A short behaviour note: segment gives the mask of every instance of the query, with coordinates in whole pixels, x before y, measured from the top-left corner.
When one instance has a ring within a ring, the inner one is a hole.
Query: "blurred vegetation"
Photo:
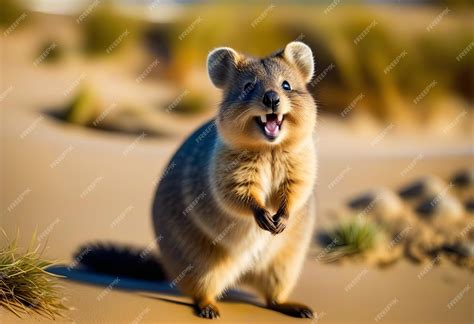
[[[450,17],[459,14],[451,12],[439,22],[440,26],[435,26],[431,32],[425,27],[440,14],[439,8],[416,8],[425,18],[426,24],[422,23],[406,26],[394,17],[401,12],[342,7],[327,15],[322,14],[315,18],[315,12],[322,12],[324,7],[309,8],[301,6],[276,8],[254,28],[250,27],[256,16],[264,11],[266,7],[250,6],[250,10],[243,10],[230,6],[214,6],[190,10],[188,16],[170,25],[160,27],[171,34],[169,47],[173,53],[171,65],[178,82],[183,82],[189,70],[196,66],[204,66],[207,51],[218,46],[228,46],[255,55],[267,54],[293,40],[300,39],[312,47],[316,58],[316,76],[322,76],[321,81],[308,87],[318,101],[323,112],[341,113],[362,92],[364,97],[359,106],[382,120],[397,120],[401,115],[423,113],[441,96],[446,97],[452,96],[472,106],[474,82],[474,57],[471,53],[458,60],[458,55],[472,42],[473,26],[467,17],[472,16],[472,12],[463,13],[460,20]],[[194,30],[182,41],[177,36],[195,21],[197,11],[205,22],[195,26]],[[437,83],[427,98],[416,104],[412,102],[435,79]],[[326,76],[321,75],[332,64],[334,68],[328,70]],[[364,30],[368,30],[367,35],[360,37]],[[237,10],[240,15],[233,15]]]
[[[79,22],[73,21],[81,36],[83,50],[88,54],[106,57],[126,47],[133,48],[146,63],[150,57],[160,60],[160,68],[152,71],[149,79],[159,79],[172,83],[179,89],[199,89],[191,96],[187,96],[172,110],[177,113],[199,113],[207,110],[208,94],[205,90],[211,86],[206,80],[205,62],[208,51],[219,46],[229,46],[246,53],[257,56],[266,55],[294,40],[300,40],[308,44],[314,51],[316,63],[316,76],[308,87],[318,102],[319,111],[340,114],[349,107],[348,117],[355,111],[365,111],[383,121],[422,120],[445,107],[461,110],[474,105],[474,58],[472,44],[474,10],[469,0],[441,0],[418,6],[406,5],[338,5],[332,8],[329,2],[318,5],[298,3],[292,5],[279,3],[274,5],[230,2],[222,3],[184,5],[177,16],[165,22],[154,22],[137,19],[153,12],[166,16],[166,10],[158,5],[153,7],[143,6],[141,13],[132,17],[132,11],[119,10],[111,1],[101,2]],[[23,11],[14,0],[0,0],[2,6],[0,23],[13,22]],[[62,56],[59,48],[53,50],[47,58],[53,61]],[[423,92],[433,81],[437,82],[424,96]],[[362,94],[364,98],[351,107],[351,103]],[[77,14],[70,19],[77,20]]]
[[[92,11],[90,15],[85,18],[82,23],[85,38],[84,43],[84,49],[86,53],[94,55],[101,54],[109,54],[120,50],[137,38],[140,25],[138,21],[130,18],[118,12],[111,2],[105,2]]]
[[[168,109],[168,111],[173,113],[188,114],[195,114],[204,112],[207,108],[206,103],[207,102],[203,96],[198,94],[191,94],[185,96],[181,102],[180,102],[173,108],[169,106],[172,109]]]
[[[0,26],[7,27],[8,27],[12,24],[25,12],[24,9],[20,3],[16,0],[0,0]]]

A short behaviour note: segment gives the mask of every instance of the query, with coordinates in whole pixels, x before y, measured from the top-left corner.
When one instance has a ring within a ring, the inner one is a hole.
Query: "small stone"
[[[406,199],[410,199],[419,197],[435,195],[443,189],[446,185],[442,180],[436,177],[432,176],[427,176],[429,177],[422,178],[404,187],[399,190],[399,194],[402,198]]]
[[[473,186],[474,184],[474,172],[472,172],[468,170],[464,170],[457,172],[452,178],[451,182],[455,185],[459,187],[464,187]]]
[[[415,209],[417,213],[424,217],[430,218],[436,215],[440,217],[446,218],[457,219],[463,216],[463,208],[461,204],[457,198],[447,194],[443,196],[431,196],[428,198],[423,200]]]
[[[367,207],[375,199],[375,195],[372,193],[367,193],[365,194],[357,197],[353,199],[348,202],[348,206],[353,209],[363,209]]]
[[[417,197],[422,195],[425,187],[425,185],[424,181],[418,181],[416,182],[411,184],[401,189],[400,188],[399,195],[403,198],[408,198]]]
[[[474,198],[470,198],[472,199],[468,199],[465,203],[465,207],[468,212],[474,212]]]

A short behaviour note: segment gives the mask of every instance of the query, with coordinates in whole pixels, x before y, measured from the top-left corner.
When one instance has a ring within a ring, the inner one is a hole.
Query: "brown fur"
[[[307,45],[293,41],[282,51],[263,59],[250,58],[227,48],[220,48],[210,53],[208,61],[209,75],[214,84],[223,90],[223,98],[217,118],[200,128],[183,144],[173,158],[157,189],[153,211],[156,233],[164,237],[159,243],[165,267],[171,279],[185,293],[195,298],[199,316],[213,318],[219,315],[215,300],[229,288],[241,282],[254,286],[267,301],[270,308],[293,316],[308,317],[313,313],[304,305],[285,303],[288,295],[296,282],[310,241],[314,219],[311,207],[311,196],[316,173],[315,147],[312,136],[316,120],[316,106],[306,87],[313,74],[312,54]],[[255,119],[264,114],[271,113],[271,109],[262,104],[262,95],[269,90],[277,92],[280,97],[278,112],[285,115],[279,136],[272,141],[265,137]],[[292,91],[285,91],[280,87],[284,79],[292,85]],[[248,82],[254,82],[249,92],[243,90]]]

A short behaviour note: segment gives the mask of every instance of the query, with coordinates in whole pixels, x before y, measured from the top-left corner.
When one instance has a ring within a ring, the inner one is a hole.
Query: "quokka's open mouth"
[[[257,123],[260,127],[265,135],[269,140],[273,140],[277,138],[280,132],[282,124],[284,120],[284,114],[275,114],[271,113],[273,114],[268,114],[256,117],[255,118]]]

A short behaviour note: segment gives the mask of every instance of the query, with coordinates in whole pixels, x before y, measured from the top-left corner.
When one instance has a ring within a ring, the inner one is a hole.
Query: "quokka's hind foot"
[[[266,303],[268,308],[276,311],[293,317],[302,318],[308,318],[312,319],[314,318],[314,314],[311,308],[302,304],[296,303],[278,303],[274,301]]]
[[[196,303],[196,313],[199,317],[209,319],[217,319],[221,316],[220,315],[218,308],[214,303],[208,302],[200,302]]]

